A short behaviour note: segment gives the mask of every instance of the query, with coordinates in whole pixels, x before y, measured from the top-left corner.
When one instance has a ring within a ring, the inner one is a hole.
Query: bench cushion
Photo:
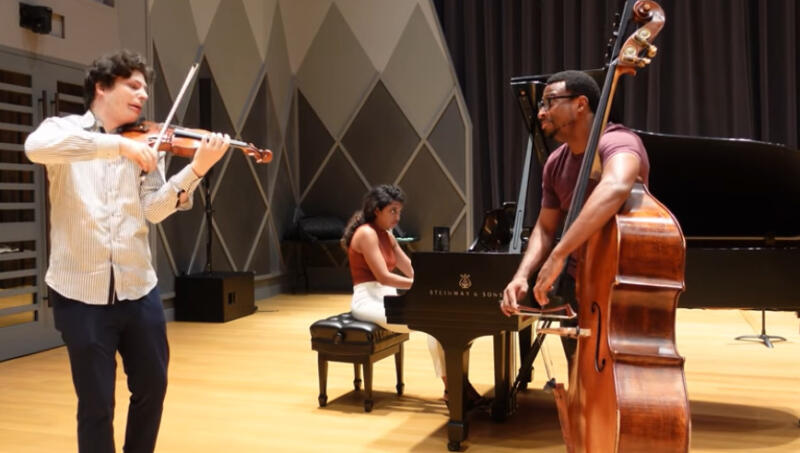
[[[317,321],[311,325],[310,330],[312,341],[312,348],[316,350],[323,350],[327,352],[339,352],[344,354],[377,352],[407,340],[410,336],[406,333],[398,333],[390,331],[370,322],[358,321],[348,312]]]

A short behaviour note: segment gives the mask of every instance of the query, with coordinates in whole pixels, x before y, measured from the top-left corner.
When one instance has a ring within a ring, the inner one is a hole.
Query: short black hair
[[[598,85],[594,78],[582,71],[574,70],[566,70],[551,75],[547,80],[548,84],[564,81],[566,90],[572,94],[583,95],[587,97],[590,110],[595,113],[598,105],[600,94],[600,90]]]
[[[128,78],[135,71],[140,71],[145,78],[145,81],[149,84],[153,76],[152,70],[146,63],[144,58],[138,53],[124,49],[117,52],[104,55],[95,60],[87,71],[84,83],[84,97],[85,107],[89,109],[95,97],[95,86],[98,82],[102,87],[107,88],[112,87],[117,77]]]

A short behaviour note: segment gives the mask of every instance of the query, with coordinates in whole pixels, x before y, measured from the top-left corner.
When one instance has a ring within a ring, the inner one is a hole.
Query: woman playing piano
[[[383,300],[384,296],[397,294],[397,289],[409,289],[413,283],[414,271],[410,259],[399,245],[392,233],[392,229],[398,224],[404,204],[405,197],[401,189],[394,185],[379,185],[370,190],[364,197],[362,209],[354,214],[348,223],[341,242],[348,255],[350,270],[354,286],[350,312],[358,320],[372,322],[394,332],[407,333],[411,330],[405,325],[389,324],[386,317]],[[428,345],[433,359],[435,372],[447,384],[444,374],[444,351],[434,337],[428,336]],[[468,400],[475,402],[481,397],[472,386],[468,384]],[[400,273],[393,272],[396,268]],[[445,401],[447,397],[445,389]]]

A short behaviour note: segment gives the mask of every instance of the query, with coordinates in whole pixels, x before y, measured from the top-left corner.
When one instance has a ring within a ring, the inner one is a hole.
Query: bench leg
[[[397,380],[396,389],[398,395],[402,395],[404,390],[403,375],[403,361],[404,353],[403,344],[401,343],[398,351],[395,355],[396,374]]]
[[[360,364],[356,363],[354,363],[354,379],[353,383],[355,391],[359,391],[361,382]]]
[[[318,371],[320,392],[318,398],[319,406],[322,407],[326,406],[327,402],[326,386],[327,382],[327,378],[328,364],[327,360],[323,359],[322,355],[318,353]]]
[[[364,372],[364,379],[365,395],[364,408],[365,412],[371,412],[373,405],[372,385],[373,369],[373,363],[369,360],[363,364]]]

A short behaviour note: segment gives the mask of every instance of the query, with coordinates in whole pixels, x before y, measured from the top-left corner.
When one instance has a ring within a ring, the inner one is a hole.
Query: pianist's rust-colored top
[[[353,285],[366,282],[378,281],[370,269],[363,254],[354,250],[351,245],[348,249],[348,257]],[[396,267],[396,259],[391,239],[387,231],[376,228],[372,223],[367,223],[358,227],[356,230],[367,227],[373,229],[377,233],[379,241],[379,247],[387,266],[388,270],[391,271]]]

